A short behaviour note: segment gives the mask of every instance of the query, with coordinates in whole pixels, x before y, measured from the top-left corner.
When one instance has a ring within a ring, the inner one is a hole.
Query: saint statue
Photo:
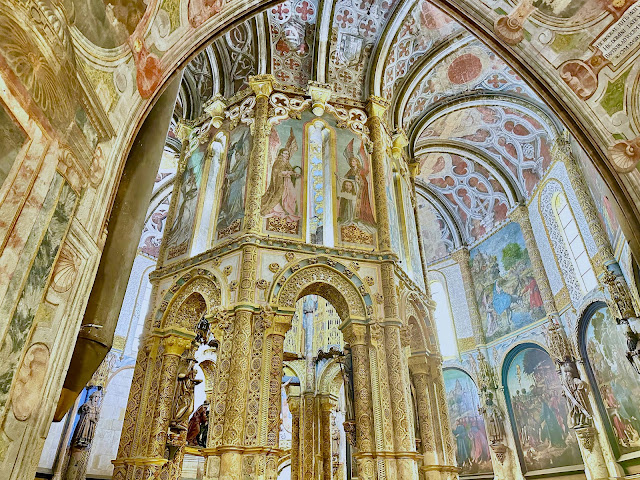
[[[493,400],[493,393],[487,392],[484,388],[485,398],[484,406],[478,409],[480,413],[484,415],[488,436],[491,444],[494,445],[502,442],[505,436],[504,423],[504,417],[498,405],[495,404]]]
[[[177,384],[174,397],[174,408],[170,428],[179,431],[186,431],[189,417],[194,408],[194,387],[203,381],[195,378],[196,374],[195,365],[196,361],[192,356],[190,351],[187,355],[182,357],[178,370],[177,379]]]
[[[102,398],[102,390],[97,390],[91,394],[86,402],[79,407],[78,413],[79,419],[72,438],[72,445],[79,448],[85,448],[90,446],[94,436],[99,417]]]
[[[209,406],[206,400],[195,412],[192,416],[189,421],[187,433],[187,444],[195,446],[205,447],[207,438],[208,428]]]
[[[561,381],[563,389],[563,396],[567,399],[569,410],[569,414],[573,427],[577,428],[590,425],[592,416],[589,411],[587,384],[581,379],[575,363],[567,359],[560,364]]]
[[[345,400],[346,410],[345,415],[347,421],[355,421],[355,413],[353,400],[354,398],[353,372],[352,357],[351,349],[349,344],[345,343],[344,348],[344,354],[342,357],[338,357],[340,361],[343,378],[345,394]]]

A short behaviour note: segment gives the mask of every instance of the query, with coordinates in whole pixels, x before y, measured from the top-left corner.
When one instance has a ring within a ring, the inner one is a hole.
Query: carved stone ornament
[[[230,265],[228,265],[224,267],[223,272],[225,276],[227,276],[231,275],[232,271],[233,271],[233,267]]]
[[[503,464],[506,457],[507,447],[502,443],[494,443],[490,445],[495,455],[497,460],[502,464]]]
[[[577,437],[580,444],[584,446],[588,451],[592,451],[595,443],[595,436],[596,432],[594,428],[590,426],[585,426],[587,427],[576,428],[575,431]]]
[[[343,426],[344,430],[347,441],[352,447],[356,448],[356,426],[355,421],[344,421]]]
[[[268,270],[275,274],[276,273],[280,270],[280,266],[279,264],[274,262],[274,263],[269,264],[268,268],[270,269]]]
[[[609,155],[616,171],[623,173],[628,173],[636,169],[637,164],[640,159],[640,137],[636,137],[635,139],[621,141],[614,144],[609,150]]]
[[[287,252],[285,255],[285,260],[286,258],[287,262],[292,262],[295,258],[295,254],[292,252]]]

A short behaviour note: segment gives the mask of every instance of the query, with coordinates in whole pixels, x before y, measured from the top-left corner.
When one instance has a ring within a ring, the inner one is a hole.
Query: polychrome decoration
[[[531,346],[519,350],[508,363],[506,382],[514,430],[517,432],[523,469],[528,472],[579,465],[583,464],[575,433],[570,429],[565,399],[562,394],[562,386],[554,364],[549,355],[539,347]]]
[[[511,222],[470,251],[471,267],[476,293],[476,297],[487,341],[491,341],[504,336],[545,317],[542,300],[519,224]]]
[[[166,247],[167,251],[167,260],[172,260],[182,256],[188,252],[189,247],[197,214],[200,189],[207,159],[207,153],[209,145],[209,135],[205,134],[202,139],[196,131],[189,139],[186,165],[180,177],[176,212],[171,227],[167,233]]]
[[[626,358],[623,347],[626,342],[626,337],[611,315],[608,309],[603,305],[592,313],[584,333],[584,344],[590,372],[595,380],[600,396],[600,404],[603,408],[610,423],[610,431],[621,455],[640,451],[640,406],[637,401],[640,396],[640,379]]]
[[[448,368],[443,371],[451,427],[456,447],[456,455],[457,465],[460,469],[460,475],[469,475],[493,472],[488,440],[483,417],[479,413],[479,400],[477,388],[470,376],[461,370],[453,368]]]
[[[239,125],[231,132],[221,190],[221,197],[216,228],[216,239],[221,239],[240,231],[244,213],[246,178],[251,149],[251,135],[247,126]]]

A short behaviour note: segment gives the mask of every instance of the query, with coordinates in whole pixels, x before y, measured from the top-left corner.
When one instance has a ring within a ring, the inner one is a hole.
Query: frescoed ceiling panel
[[[399,82],[408,75],[414,63],[431,50],[435,48],[440,41],[447,37],[463,31],[463,27],[426,0],[419,0],[406,16],[400,25],[388,51],[384,64],[384,70],[381,94],[384,98],[391,99],[395,89]]]
[[[333,16],[330,32],[330,40],[327,76],[327,81],[332,84],[337,96],[360,100],[364,93],[364,84],[371,55],[376,44],[384,31],[385,24],[399,0],[337,0],[334,5]]]
[[[421,168],[420,178],[426,183],[430,191],[435,193],[459,221],[464,239],[469,243],[473,243],[487,234],[496,226],[507,219],[507,214],[511,207],[510,202],[504,187],[498,179],[485,167],[473,159],[450,153],[432,153],[423,158],[423,165],[428,168]]]
[[[268,10],[269,27],[271,43],[272,71],[278,81],[284,84],[305,88],[311,77],[316,39],[316,29],[318,6],[318,0],[288,0]]]
[[[425,128],[419,136],[417,143],[441,140],[456,139],[481,150],[508,170],[525,196],[530,196],[552,161],[551,150],[556,134],[553,128],[547,124],[537,115],[510,107],[500,106],[489,107],[484,105],[457,109],[439,118]]]
[[[430,64],[425,71],[418,74],[413,85],[402,104],[402,126],[407,129],[428,107],[447,97],[472,90],[479,90],[497,92],[511,92],[532,98],[538,98],[523,81],[521,77],[508,66],[494,53],[478,41],[474,41],[456,49],[436,64],[432,69]]]

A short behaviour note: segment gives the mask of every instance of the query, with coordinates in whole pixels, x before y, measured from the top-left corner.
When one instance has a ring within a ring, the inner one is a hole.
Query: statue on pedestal
[[[99,419],[102,397],[102,390],[100,389],[92,393],[84,404],[79,407],[78,413],[79,419],[73,434],[72,441],[72,446],[80,448],[85,448],[90,446],[95,434],[96,427]]]

